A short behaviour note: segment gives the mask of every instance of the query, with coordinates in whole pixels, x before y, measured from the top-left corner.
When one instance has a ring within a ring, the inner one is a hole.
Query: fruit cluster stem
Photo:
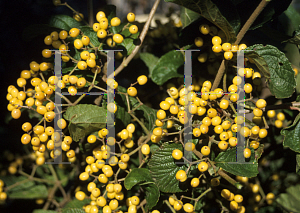
[[[262,0],[260,4],[257,7],[249,18],[244,25],[240,31],[237,36],[237,38],[234,44],[239,44],[245,34],[251,26],[258,16],[270,1],[271,0]],[[220,83],[220,82],[225,71],[225,59],[223,59],[215,79],[211,91],[212,89],[212,91],[216,89]]]

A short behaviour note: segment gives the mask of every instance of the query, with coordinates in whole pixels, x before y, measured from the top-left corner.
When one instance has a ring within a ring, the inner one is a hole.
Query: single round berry
[[[216,53],[218,53],[222,51],[222,46],[220,45],[215,45],[212,47],[212,51]]]
[[[185,212],[190,213],[192,213],[194,210],[194,206],[192,204],[188,203],[184,204],[183,208]]]
[[[260,139],[261,138],[265,138],[266,137],[268,133],[266,129],[260,129],[259,134]]]
[[[183,170],[179,170],[176,174],[176,179],[180,181],[180,182],[184,182],[187,178],[187,175],[185,171]]]
[[[193,178],[191,181],[191,185],[192,187],[196,187],[199,186],[200,181],[199,178]]]
[[[277,115],[277,119],[281,121],[284,121],[285,119],[285,115],[281,112],[280,111]]]
[[[121,21],[118,17],[115,17],[111,19],[111,26],[115,27],[120,25]]]
[[[227,189],[223,189],[221,192],[221,196],[226,199],[229,199],[231,194],[231,192]]]
[[[282,128],[283,124],[284,123],[280,120],[275,120],[275,121],[274,125],[278,128]]]
[[[263,108],[266,107],[267,104],[265,100],[264,99],[260,99],[256,102],[256,106],[259,108]]]
[[[203,39],[200,37],[196,37],[194,41],[195,45],[198,47],[202,47],[203,45]]]
[[[275,117],[276,113],[275,110],[269,110],[267,111],[267,115],[270,119],[271,118]]]
[[[137,91],[135,87],[129,87],[127,90],[128,95],[132,96],[136,96],[137,95]]]
[[[193,151],[195,148],[195,144],[191,142],[187,142],[184,147],[185,147],[185,150],[189,151]]]
[[[131,25],[129,28],[129,32],[132,34],[136,34],[138,31],[138,27],[135,25]]]
[[[81,201],[84,200],[85,196],[86,196],[84,192],[82,191],[78,191],[75,193],[75,197],[76,199]]]
[[[212,44],[215,45],[220,45],[222,43],[222,39],[218,36],[214,36],[212,39]]]
[[[245,148],[244,151],[244,157],[246,158],[250,158],[251,154],[251,150],[249,148]]]
[[[177,160],[180,160],[183,156],[183,155],[182,151],[178,149],[174,149],[172,153],[172,157]]]
[[[174,203],[174,206],[173,206],[176,211],[178,211],[182,208],[183,204],[182,201],[178,200],[177,199]]]
[[[205,162],[200,162],[198,165],[198,169],[200,172],[204,172],[207,171],[208,167],[208,164]]]
[[[228,51],[224,52],[224,58],[227,60],[231,60],[233,57],[233,53],[231,51]]]
[[[69,35],[74,38],[78,36],[80,32],[81,31],[77,28],[72,28],[71,30],[70,28]]]
[[[148,79],[147,78],[145,75],[142,75],[138,77],[137,80],[139,84],[139,85],[143,85],[146,84]]]
[[[124,38],[123,37],[121,34],[114,34],[113,37],[113,41],[117,43],[118,44],[122,43]]]
[[[127,14],[127,18],[128,22],[134,22],[135,20],[135,14],[131,12]]]
[[[231,50],[231,44],[229,43],[223,43],[222,46],[223,51],[227,52]]]
[[[238,194],[234,196],[234,200],[238,203],[241,203],[243,200],[243,196]]]
[[[204,24],[200,26],[199,29],[200,32],[205,35],[209,34],[210,30],[210,27],[206,24]]]

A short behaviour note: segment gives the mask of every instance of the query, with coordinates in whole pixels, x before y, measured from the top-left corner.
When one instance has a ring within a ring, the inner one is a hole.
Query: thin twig
[[[268,0],[262,0],[261,2],[249,18],[240,31],[237,36],[237,38],[234,44],[239,44],[239,43],[242,39],[247,31],[256,19],[257,17],[266,6],[269,2]],[[220,83],[220,82],[225,71],[225,59],[223,59],[215,79],[213,85],[211,89],[212,91],[216,89]]]
[[[260,3],[251,15],[247,21],[239,32],[237,36],[237,38],[234,44],[239,44],[242,39],[243,38],[245,34],[254,22],[258,16],[270,1],[271,0],[262,0]]]
[[[139,38],[141,43],[139,45],[135,46],[134,50],[132,52],[122,63],[115,71],[115,76],[117,76],[123,69],[123,68],[127,66],[128,64],[134,57],[138,52],[145,38],[150,25],[152,19],[159,4],[160,0],[156,0],[152,8],[148,18],[141,33]],[[113,73],[107,78],[112,78],[114,77],[114,73]]]
[[[87,4],[88,14],[88,22],[91,28],[93,26],[94,22],[93,7],[93,0],[88,0]]]

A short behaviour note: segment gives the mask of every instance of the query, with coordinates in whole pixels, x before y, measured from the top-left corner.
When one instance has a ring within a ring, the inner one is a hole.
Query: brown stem
[[[94,23],[93,7],[93,0],[88,0],[87,4],[88,14],[88,22],[90,27],[92,27]]]
[[[238,32],[237,38],[234,44],[239,44],[245,34],[256,19],[261,12],[266,6],[269,2],[268,0],[262,0],[261,2],[254,11],[242,28],[239,33]],[[220,82],[225,71],[225,60],[223,59],[215,79],[213,85],[211,89],[212,91],[216,89],[220,83]]]
[[[141,33],[139,38],[140,40],[140,44],[136,46],[135,47],[131,54],[129,55],[115,71],[115,76],[117,76],[128,64],[134,57],[138,52],[144,40],[150,25],[152,19],[159,4],[160,0],[156,0],[152,8],[148,18]],[[108,78],[113,78],[113,74],[114,76],[113,72]]]
[[[270,1],[271,0],[262,0],[260,3],[249,18],[240,31],[237,36],[237,39],[234,44],[239,44],[242,39],[243,38],[245,34],[254,22],[258,16]]]

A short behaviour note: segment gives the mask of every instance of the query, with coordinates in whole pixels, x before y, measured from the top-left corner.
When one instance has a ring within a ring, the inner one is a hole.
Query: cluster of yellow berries
[[[248,47],[244,44],[236,45],[237,44],[223,43],[222,45],[222,39],[225,39],[225,35],[223,31],[222,30],[218,30],[215,26],[210,26],[206,24],[202,24],[204,25],[199,26],[199,31],[204,35],[205,35],[209,34],[213,36],[212,41],[213,46],[212,47],[212,51],[216,53],[221,53],[219,52],[224,51],[224,58],[227,60],[231,60],[233,57],[233,53],[238,51],[239,50],[243,50],[247,48]],[[200,37],[196,37],[194,41],[194,43],[197,47],[201,47],[205,44],[204,43],[203,39]],[[208,55],[207,53],[201,53],[198,57],[198,61],[202,63],[206,62]]]
[[[93,30],[98,33],[97,34],[98,38],[102,39],[106,38],[108,34],[107,29],[110,27],[116,27],[120,26],[121,22],[121,20],[117,17],[112,18],[109,23],[108,19],[107,19],[105,14],[103,11],[99,11],[96,16],[96,18],[98,22],[93,24]],[[119,44],[123,42],[124,39],[122,35],[116,33],[112,37],[107,38],[106,41],[107,45],[111,47],[115,46],[115,43]],[[138,33],[138,27],[135,25],[131,25],[129,28],[129,33],[134,34]],[[128,13],[127,18],[128,22],[134,22],[135,20],[135,14],[133,13]]]
[[[194,206],[190,203],[185,203],[184,205],[182,201],[177,199],[176,197],[170,196],[169,198],[169,202],[173,207],[176,211],[178,211],[182,209],[182,207],[184,211],[188,213],[190,213],[194,212]]]
[[[248,178],[246,177],[236,176],[236,180],[241,183],[246,185],[246,187],[248,187],[253,194],[252,196],[248,198],[248,203],[253,206],[253,210],[256,211],[258,211],[259,208],[257,204],[260,202],[262,197],[261,198],[260,191],[260,187],[258,184],[254,183],[248,183]],[[275,198],[275,197],[274,193],[271,192],[266,195],[266,201],[268,205],[271,205],[273,202]]]
[[[101,206],[103,212],[110,213],[118,208],[119,204],[118,201],[124,200],[124,195],[122,191],[122,185],[118,183],[109,183],[108,178],[113,176],[114,172],[113,169],[116,165],[123,170],[127,169],[127,164],[130,159],[130,155],[126,154],[127,150],[122,145],[120,159],[115,156],[111,156],[111,146],[113,146],[117,143],[115,137],[109,137],[105,140],[107,145],[103,145],[95,148],[92,156],[87,156],[86,159],[87,166],[85,167],[85,171],[80,174],[79,177],[80,180],[85,181],[92,177],[97,177],[91,182],[87,185],[87,191],[91,193],[90,197],[92,201],[91,200],[90,204],[84,207],[85,212],[98,212]],[[124,140],[124,144],[126,148],[131,148],[134,146],[134,142],[132,139],[132,135],[135,131],[135,126],[131,123],[127,125],[128,126],[116,135]],[[137,209],[136,207],[140,201],[136,195],[127,199],[126,203],[128,207],[128,212],[136,213]],[[99,139],[94,135],[88,136],[87,141],[89,143],[94,143],[98,140],[104,140],[108,134],[108,130],[104,128],[98,131]],[[97,179],[101,184],[106,184],[106,191],[101,197],[101,191],[97,186],[95,182]],[[84,200],[87,194],[83,191],[76,191],[75,197],[79,200]],[[109,204],[105,197],[105,193],[110,200]],[[122,211],[118,211],[118,213],[122,213]],[[107,161],[109,165],[106,164],[106,159]]]
[[[54,102],[50,100],[50,98],[54,91],[57,77],[53,76],[49,77],[48,83],[37,77],[34,77],[40,69],[41,66],[35,62],[31,62],[30,66],[31,70],[23,70],[21,73],[21,77],[16,81],[19,87],[23,88],[22,92],[12,85],[8,87],[8,93],[6,98],[9,102],[8,107],[7,107],[14,119],[20,118],[21,114],[21,107],[36,111],[38,114],[42,115],[47,123],[51,123],[54,119],[56,115],[54,111]],[[25,132],[20,139],[23,144],[31,144],[33,149],[37,154],[36,163],[41,166],[45,161],[44,153],[47,147],[51,151],[50,156],[54,158],[54,146],[62,146],[63,151],[68,151],[72,140],[71,136],[65,136],[64,141],[61,141],[60,135],[54,133],[54,127],[45,125],[43,126],[38,124],[34,126],[29,122],[24,122],[21,129]],[[83,79],[73,76],[70,78],[71,82],[83,85],[85,84]],[[57,125],[60,129],[64,129],[68,123],[62,118],[57,121]],[[35,89],[29,88],[25,91],[25,86],[31,77],[33,78],[30,81],[31,85]],[[69,154],[68,157],[74,157],[74,154]],[[48,102],[45,106],[44,101]],[[25,101],[25,105],[24,107],[23,101]],[[60,155],[57,152],[55,155]],[[73,153],[73,150],[69,153]]]
[[[215,36],[212,38],[212,42],[213,46],[212,48],[213,52],[217,53],[221,53],[219,52],[224,51],[224,58],[227,60],[231,60],[233,57],[233,52],[237,52],[237,51],[246,49],[248,47],[244,44],[240,44],[240,45],[235,44],[225,43],[222,44],[222,40],[219,36]]]
[[[128,154],[122,154],[118,163],[118,157],[113,156],[108,160],[109,165],[106,165],[104,159],[108,159],[110,150],[109,146],[104,146],[104,144],[101,148],[97,148],[93,150],[93,156],[88,156],[86,159],[87,165],[84,172],[80,174],[79,179],[83,181],[88,180],[90,176],[97,177],[87,185],[87,190],[90,194],[91,201],[89,205],[84,206],[84,210],[88,213],[92,212],[95,213],[99,211],[99,208],[102,208],[102,212],[109,213],[116,210],[119,206],[119,201],[122,201],[124,198],[124,194],[122,191],[122,185],[119,183],[112,183],[107,180],[114,174],[112,166],[113,167],[118,164],[119,168],[123,170],[127,168],[127,163],[130,158]],[[126,204],[128,207],[128,213],[137,213],[137,206],[140,202],[140,200],[137,196],[133,196],[126,199]],[[76,199],[80,200],[84,200],[87,194],[83,191],[76,191],[75,195]],[[97,178],[100,183],[106,184],[105,192],[101,194],[100,188],[98,188],[96,182]],[[98,174],[101,169],[102,173],[98,175]],[[118,213],[123,213],[119,209]]]
[[[227,200],[230,201],[230,209],[233,211],[240,213],[244,213],[245,211],[245,207],[241,205],[241,204],[243,200],[243,196],[239,194],[234,195],[234,194],[227,189],[223,189],[221,192],[221,196]]]
[[[52,64],[44,62],[40,64],[34,61],[30,63],[30,70],[23,70],[20,75],[20,78],[17,79],[17,84],[21,89],[21,91],[13,85],[10,85],[7,90],[7,94],[6,98],[9,102],[7,109],[12,112],[10,113],[14,119],[18,119],[21,115],[21,111],[20,110],[24,105],[23,101],[25,101],[26,108],[34,106],[35,104],[37,112],[43,115],[47,112],[47,110],[52,108],[49,103],[48,107],[43,106],[43,102],[50,98],[54,91],[55,87],[54,77],[48,80],[48,84],[40,78],[36,77],[39,73],[40,70],[42,72],[48,70],[49,67],[53,68]],[[32,88],[25,89],[25,86],[28,86],[27,81],[30,80],[31,86],[34,87],[34,91]],[[49,111],[53,110],[48,110]]]
[[[275,118],[276,115],[276,119],[275,121],[274,124],[277,128],[282,128],[283,124],[284,119],[285,121],[285,117],[284,113],[280,112],[277,115],[276,114],[275,110],[268,110],[267,112],[267,116],[270,118]]]
[[[54,151],[54,147],[61,147],[62,150],[65,151],[69,161],[73,163],[76,159],[74,150],[69,148],[73,141],[71,137],[66,135],[62,137],[59,132],[55,132],[52,126],[45,127],[40,125],[36,125],[32,130],[32,126],[28,121],[22,125],[22,128],[26,133],[22,135],[21,141],[23,144],[27,144],[31,143],[33,149],[37,157],[36,160],[37,165],[41,165],[45,163],[45,158],[44,153],[45,155],[46,147],[50,152],[50,157],[53,158],[62,154],[61,150],[57,149]],[[59,119],[57,122],[59,128],[64,129],[66,126],[66,121],[63,119]],[[31,138],[31,134],[34,136]]]
[[[135,131],[135,125],[131,123],[127,125],[128,126],[116,135],[123,140],[124,140],[124,144],[126,148],[132,148],[134,145],[135,144],[133,140],[132,139],[132,135]],[[98,131],[98,134],[99,138],[98,138],[94,135],[92,135],[88,136],[87,141],[89,143],[95,143],[97,139],[99,140],[103,140],[108,134],[108,130],[106,129],[102,129]],[[114,146],[116,142],[116,139],[113,137],[108,137],[106,143],[110,146]]]
[[[214,126],[214,132],[219,135],[220,140],[217,144],[221,151],[225,151],[229,146],[234,148],[237,144],[237,138],[233,135],[238,132],[239,132],[246,137],[259,138],[265,138],[267,134],[267,129],[261,129],[257,126],[252,127],[251,130],[247,127],[241,127],[241,124],[244,123],[244,117],[241,116],[235,117],[233,124],[229,119],[222,120],[218,111],[212,107],[207,108],[209,101],[217,101],[217,103],[221,109],[226,110],[229,106],[230,103],[227,99],[223,98],[219,101],[217,100],[223,96],[223,90],[220,88],[215,89],[214,92],[210,91],[212,85],[210,81],[205,81],[202,85],[200,98],[194,90],[196,86],[193,85],[188,88],[182,88],[179,92],[176,87],[171,87],[168,91],[170,96],[160,103],[160,110],[157,111],[157,119],[155,123],[157,127],[153,129],[151,139],[152,142],[156,143],[160,141],[163,135],[167,133],[167,129],[162,129],[163,124],[167,119],[168,129],[172,127],[176,118],[166,119],[167,113],[166,114],[167,109],[171,115],[176,115],[181,124],[186,124],[188,121],[185,111],[185,107],[189,104],[188,109],[192,115],[204,116],[201,123],[198,127],[193,128],[193,137],[199,137],[203,134],[208,134],[210,126]],[[266,104],[265,100],[261,99],[256,102],[257,107],[254,111],[255,116],[262,116],[262,112],[261,108],[265,108]],[[257,150],[260,143],[256,140],[251,142],[250,146]],[[235,79],[230,87],[230,92],[236,93],[237,89],[233,91],[232,86],[238,87]],[[207,146],[204,146],[202,155],[209,155],[210,152]],[[245,148],[245,157],[248,158],[251,156],[251,152],[249,148]],[[191,152],[195,146],[192,146],[192,143],[187,143],[185,148],[189,149]],[[233,96],[237,94],[230,94],[230,101],[236,102],[238,98]],[[183,156],[179,155],[178,161]],[[178,99],[178,103],[176,103],[175,99]],[[256,113],[260,110],[261,114]]]

